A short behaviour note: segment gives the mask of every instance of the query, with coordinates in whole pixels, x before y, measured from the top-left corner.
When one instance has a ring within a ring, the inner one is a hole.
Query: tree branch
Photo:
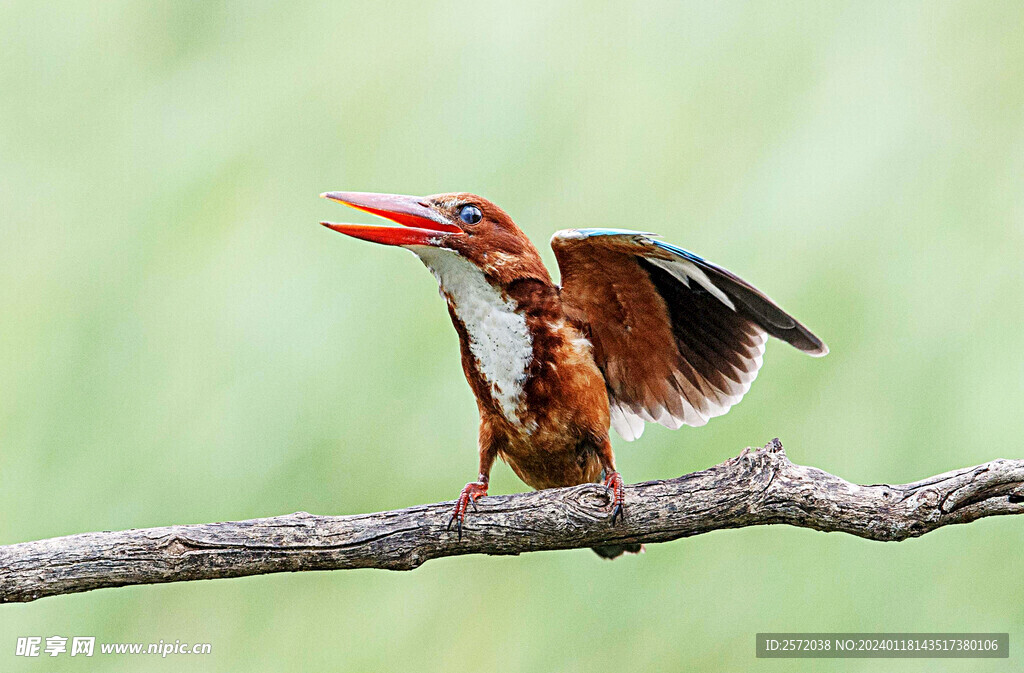
[[[300,513],[264,519],[82,534],[0,547],[0,602],[21,602],[106,587],[232,577],[289,571],[367,568],[410,570],[430,559],[465,554],[503,555],[633,542],[662,542],[722,529],[781,523],[824,531],[839,531],[874,540],[893,541],[919,536],[945,525],[967,523],[986,516],[1024,513],[1024,460],[998,460],[902,485],[855,485],[816,468],[792,464],[777,439],[760,450],[746,449],[737,457],[709,469],[673,479],[626,486],[626,520],[613,526],[607,521],[609,499],[605,487],[595,484],[480,499],[478,512],[469,512],[462,541],[445,529],[453,505],[452,501],[378,513],[332,517]]]

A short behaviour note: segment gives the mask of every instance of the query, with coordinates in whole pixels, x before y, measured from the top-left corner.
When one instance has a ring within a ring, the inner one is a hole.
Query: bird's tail
[[[643,553],[644,549],[643,545],[638,543],[632,544],[598,546],[591,548],[595,553],[603,558],[611,560],[616,558],[626,553],[636,554]]]

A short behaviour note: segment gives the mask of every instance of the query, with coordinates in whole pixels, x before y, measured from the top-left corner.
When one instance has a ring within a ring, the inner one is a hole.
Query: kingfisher
[[[408,249],[434,274],[459,339],[463,371],[476,398],[480,421],[478,477],[463,487],[447,525],[456,525],[460,540],[468,507],[488,492],[489,476],[496,458],[502,459],[526,485],[538,490],[601,481],[609,490],[611,524],[625,516],[623,478],[617,470],[609,434],[612,427],[625,441],[639,438],[648,422],[672,428],[703,425],[726,412],[745,395],[761,367],[768,335],[780,339],[813,356],[824,356],[829,350],[819,338],[756,288],[724,268],[647,232],[608,228],[568,229],[556,232],[550,241],[560,270],[560,285],[553,282],[534,245],[501,208],[474,193],[447,193],[424,197],[360,192],[326,192],[323,197],[389,220],[398,226],[321,222],[325,227],[358,239]],[[639,544],[596,547],[597,554],[609,558],[639,550]]]

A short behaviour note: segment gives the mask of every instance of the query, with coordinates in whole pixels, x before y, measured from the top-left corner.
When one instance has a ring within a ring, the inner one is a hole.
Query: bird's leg
[[[606,437],[599,452],[599,456],[604,472],[603,484],[612,492],[611,511],[611,522],[614,526],[616,519],[625,520],[625,515],[623,507],[624,499],[624,483],[622,478],[615,468],[614,456],[610,441]]]
[[[455,524],[458,532],[458,537],[461,541],[463,524],[469,504],[473,506],[474,511],[478,511],[475,504],[477,498],[487,495],[489,479],[487,475],[480,473],[478,482],[471,482],[466,484],[461,493],[457,501],[453,512],[449,520],[447,530],[450,530],[453,524]]]
[[[612,491],[612,504],[611,522],[614,526],[617,518],[621,520],[625,520],[625,515],[623,507],[624,495],[624,483],[620,473],[613,470],[605,474],[604,485]]]
[[[469,505],[473,506],[474,511],[478,510],[475,504],[476,499],[488,495],[489,473],[495,459],[496,453],[489,442],[481,447],[480,456],[480,471],[478,477],[478,481],[467,483],[456,502],[454,510],[449,520],[446,530],[450,530],[454,523],[457,528],[459,541],[461,540],[463,523]]]

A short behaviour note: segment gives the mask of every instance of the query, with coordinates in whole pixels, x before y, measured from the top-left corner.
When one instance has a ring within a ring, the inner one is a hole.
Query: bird
[[[469,193],[446,193],[423,197],[365,192],[326,192],[320,196],[388,220],[395,225],[321,222],[326,228],[365,241],[404,248],[414,253],[434,275],[459,339],[463,372],[475,396],[479,413],[478,476],[462,489],[447,524],[456,526],[460,542],[468,508],[487,493],[494,460],[502,459],[525,484],[537,490],[598,482],[608,487],[611,525],[625,519],[623,479],[617,468],[610,438],[610,427],[628,442],[640,437],[647,422],[674,428],[703,425],[728,411],[748,391],[762,364],[768,336],[775,337],[814,357],[828,354],[827,345],[758,289],[722,267],[648,232],[611,228],[580,228],[557,231],[550,240],[560,272],[560,284],[554,283],[535,246],[506,212],[485,198]],[[641,550],[635,543],[593,548],[606,559]]]

